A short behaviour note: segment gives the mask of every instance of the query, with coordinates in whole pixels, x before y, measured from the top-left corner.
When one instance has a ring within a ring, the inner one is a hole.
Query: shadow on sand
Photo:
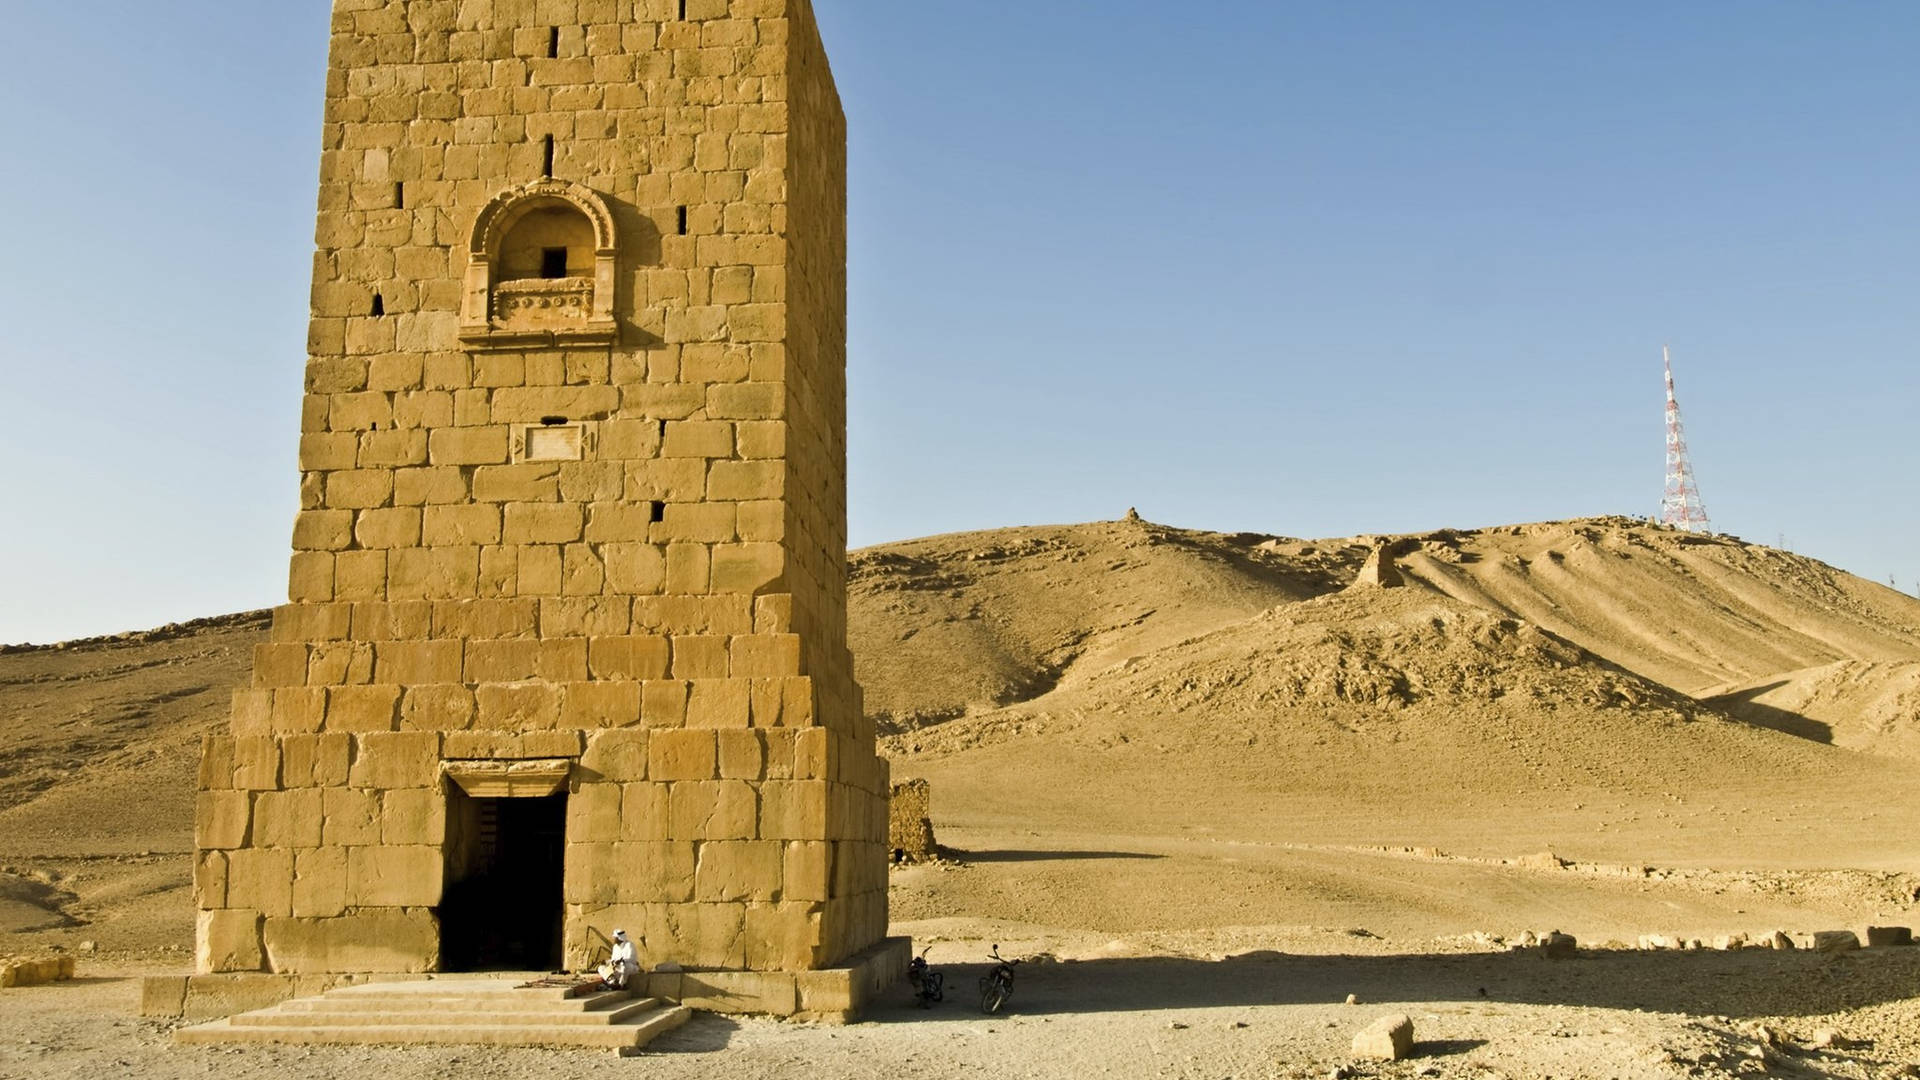
[[[1738,692],[1706,699],[1707,704],[1724,711],[1741,721],[1824,744],[1833,743],[1833,731],[1830,725],[1793,712],[1757,702],[1755,698],[1787,685],[1784,680]]]
[[[649,1050],[667,1052],[713,1052],[726,1049],[741,1026],[739,1021],[724,1014],[697,1012],[688,1022],[678,1028],[660,1035],[647,1045]]]
[[[1166,856],[1158,854],[1122,851],[1013,849],[970,851],[953,848],[942,848],[943,853],[958,861],[970,863],[1006,863],[1104,859],[1139,860],[1161,859]]]
[[[1292,955],[1262,951],[1218,960],[1172,957],[1121,958],[1019,964],[1014,992],[1005,1012],[1023,1016],[1279,1005],[1338,1005],[1351,993],[1368,1008],[1392,1008],[1397,1002],[1430,1010],[1454,1002],[1465,1008],[1505,1004],[1561,1005],[1727,1017],[1815,1016],[1904,999],[1920,984],[1920,948],[1870,950],[1833,957],[1811,952],[1654,952],[1597,949],[1568,960],[1549,960],[1537,954]],[[946,1001],[926,1011],[914,1007],[904,982],[870,1017],[881,1023],[979,1019],[977,983],[989,964],[935,965],[945,975]]]

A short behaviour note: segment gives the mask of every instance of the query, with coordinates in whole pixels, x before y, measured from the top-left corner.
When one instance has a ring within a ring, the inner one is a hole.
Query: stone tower
[[[853,680],[845,630],[845,123],[808,0],[334,0],[289,601],[256,654],[253,687],[236,693],[231,733],[206,740],[197,818],[198,971],[289,975],[590,967],[617,926],[640,938],[645,966],[674,962],[752,1010],[834,1012],[828,973],[893,962],[886,932],[887,775]],[[726,985],[726,973],[783,974]]]

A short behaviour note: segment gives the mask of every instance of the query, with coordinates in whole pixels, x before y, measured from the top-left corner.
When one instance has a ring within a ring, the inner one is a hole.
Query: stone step
[[[581,984],[556,986],[527,986],[524,980],[509,978],[433,977],[417,980],[362,983],[336,988],[326,992],[323,997],[330,1000],[378,1000],[417,1001],[428,998],[459,998],[486,1001],[510,998],[517,1001],[573,1001],[604,992],[587,989],[594,984],[584,980]]]
[[[622,992],[622,1003],[590,1011],[556,1012],[541,1006],[558,1002],[545,987],[509,993],[489,988],[451,996],[443,984],[439,995],[422,992],[345,994],[345,990],[367,990],[366,986],[338,989],[321,998],[309,998],[177,1030],[173,1039],[181,1045],[248,1044],[454,1045],[541,1046],[608,1049],[630,1056],[658,1035],[682,1025],[693,1010],[653,998],[630,999]],[[352,1011],[313,1008],[318,1002],[344,999],[361,1003]],[[487,1004],[489,1008],[445,1008],[442,1000]],[[595,994],[579,1001],[599,1000],[607,995]]]
[[[608,1009],[631,1000],[630,993],[623,991],[603,991],[572,998],[551,998],[531,990],[511,996],[496,993],[466,994],[451,992],[396,995],[343,994],[340,989],[315,998],[298,999],[284,1003],[282,1007],[289,1010],[322,1013],[344,1013],[374,1010],[437,1012],[491,1011],[542,1012],[559,1016]]]
[[[392,1026],[455,1026],[478,1025],[512,1026],[610,1026],[651,1011],[662,1004],[658,998],[643,998],[592,1011],[566,1012],[497,1008],[490,1010],[461,1009],[385,1010],[365,1007],[349,1010],[320,1010],[292,1007],[296,1002],[231,1017],[235,1026],[306,1027],[383,1025]]]

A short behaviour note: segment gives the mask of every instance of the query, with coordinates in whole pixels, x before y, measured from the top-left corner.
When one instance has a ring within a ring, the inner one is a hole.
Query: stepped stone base
[[[609,1049],[625,1055],[637,1052],[657,1035],[682,1025],[692,1013],[687,1007],[622,991],[593,991],[583,987],[522,987],[518,979],[468,978],[353,985],[175,1031],[175,1042],[185,1045],[270,1043],[279,1044],[367,1044],[412,1045],[465,1044]]]
[[[712,1012],[769,1015],[835,1023],[853,1022],[886,990],[904,978],[912,952],[908,937],[887,938],[839,966],[819,970],[758,972],[707,971],[651,974],[647,981],[646,993]]]
[[[838,967],[810,971],[776,972],[697,971],[649,974],[642,989],[646,996],[692,1008],[732,1014],[761,1014],[837,1023],[852,1022],[887,989],[903,978],[912,952],[909,938],[888,938]],[[324,1012],[341,1008],[336,1002],[372,1001],[378,993],[433,996],[438,987],[487,983],[510,988],[532,975],[504,973],[495,976],[402,974],[316,975],[231,973],[203,975],[147,977],[142,984],[141,1015],[202,1020],[261,1010],[298,998],[317,999],[330,1004],[295,1011]],[[232,1030],[214,1025],[200,1026],[210,1030]],[[275,1041],[247,1038],[228,1041]]]

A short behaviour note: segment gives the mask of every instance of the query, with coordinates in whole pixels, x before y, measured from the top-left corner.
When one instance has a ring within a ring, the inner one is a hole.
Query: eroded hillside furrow
[[[1630,670],[1690,693],[1850,658],[1920,661],[1920,600],[1862,581],[1811,559],[1743,543],[1734,538],[1693,536],[1626,519],[1594,519],[1407,538],[1403,563],[1416,577],[1457,598],[1519,616]]]

